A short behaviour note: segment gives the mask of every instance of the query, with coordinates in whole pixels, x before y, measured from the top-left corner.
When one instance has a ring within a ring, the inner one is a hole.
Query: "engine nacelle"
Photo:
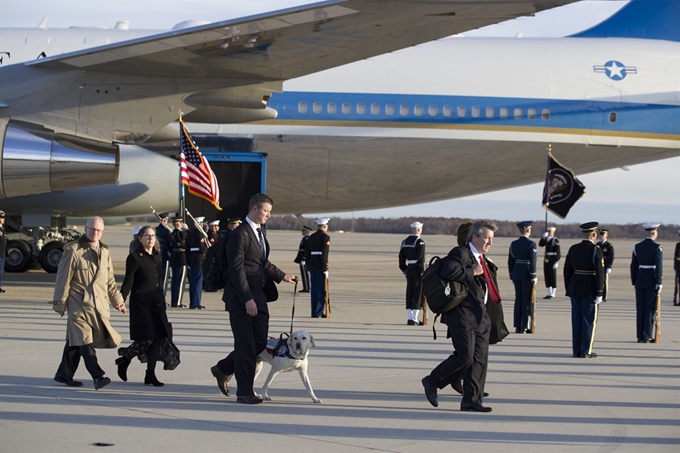
[[[119,146],[106,144],[61,134],[57,134],[40,126],[12,121],[0,121],[0,198],[54,192],[99,185],[115,183],[118,179],[119,161]]]

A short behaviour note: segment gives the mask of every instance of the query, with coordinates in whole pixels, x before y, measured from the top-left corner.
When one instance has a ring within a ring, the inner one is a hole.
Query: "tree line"
[[[412,217],[390,218],[335,218],[331,217],[329,231],[336,231],[341,230],[347,232],[407,234],[411,231],[410,225],[415,219],[424,224],[424,234],[435,234],[454,235],[459,225],[466,221],[476,219],[435,217],[420,217],[416,219]],[[304,225],[316,229],[315,219],[288,215],[274,215],[266,222],[269,230],[300,230]],[[646,235],[640,224],[602,224],[601,227],[609,229],[609,238],[633,239],[642,238]],[[558,224],[549,223],[548,226],[557,226],[556,235],[561,238],[578,238],[582,237],[578,223]],[[515,222],[509,221],[494,221],[499,228],[495,235],[499,237],[514,237],[518,235],[518,229]],[[671,224],[666,225],[662,224],[659,230],[658,240],[665,240],[669,241],[678,240],[678,233],[679,225]],[[540,235],[544,230],[546,223],[542,220],[535,220],[533,231],[535,236]]]

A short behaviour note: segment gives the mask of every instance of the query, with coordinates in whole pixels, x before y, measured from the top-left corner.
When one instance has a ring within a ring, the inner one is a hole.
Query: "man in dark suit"
[[[537,244],[528,238],[531,235],[532,221],[524,221],[517,223],[520,233],[520,237],[511,243],[508,258],[508,265],[510,276],[515,288],[514,321],[515,333],[529,333],[529,317],[531,313],[531,299],[533,286],[537,283],[536,267],[537,257]]]
[[[654,318],[656,311],[656,295],[661,293],[663,272],[662,264],[663,258],[663,251],[661,245],[655,242],[658,232],[659,223],[650,222],[642,225],[648,235],[642,242],[635,244],[630,268],[632,283],[635,287],[636,299],[636,313],[637,339],[638,343],[654,343]]]
[[[211,368],[211,372],[216,379],[220,391],[227,396],[230,394],[227,384],[229,377],[234,373],[237,381],[237,402],[247,404],[258,404],[263,402],[262,398],[254,393],[253,386],[257,355],[266,348],[269,319],[267,302],[276,300],[278,293],[273,282],[295,282],[296,276],[285,273],[267,260],[270,248],[263,231],[263,226],[271,214],[273,201],[266,194],[257,194],[250,198],[249,212],[245,222],[230,233],[226,248],[228,272],[223,298],[230,316],[230,323],[234,339],[234,351]]]
[[[422,379],[426,397],[433,406],[438,407],[437,390],[460,381],[461,377],[465,374],[463,398],[460,406],[461,411],[491,412],[492,408],[483,406],[482,402],[487,371],[488,353],[491,323],[485,307],[486,303],[501,303],[496,280],[496,266],[483,255],[489,251],[497,227],[492,222],[478,221],[472,225],[468,234],[468,245],[451,249],[439,274],[443,280],[465,282],[468,287],[468,294],[461,304],[450,311],[443,313],[441,320],[448,328],[447,336],[451,337],[455,352],[441,363],[427,376]]]
[[[598,312],[598,306],[602,301],[602,296],[604,287],[605,271],[602,250],[596,243],[598,222],[589,222],[580,225],[584,238],[581,242],[574,245],[569,249],[566,259],[563,273],[565,282],[566,294],[571,299],[572,347],[573,357],[580,358],[593,358],[598,355],[592,351]]]

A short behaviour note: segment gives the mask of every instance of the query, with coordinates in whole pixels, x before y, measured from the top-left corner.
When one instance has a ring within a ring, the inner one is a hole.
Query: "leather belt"
[[[656,269],[656,266],[654,265],[639,265],[639,268],[642,269]]]
[[[596,274],[596,272],[595,271],[585,270],[574,270],[575,274],[580,275],[586,275],[595,276]]]
[[[314,255],[321,255],[324,253],[321,251],[313,251],[309,254]]]
[[[531,262],[527,260],[516,260],[515,263],[518,264],[528,264]]]

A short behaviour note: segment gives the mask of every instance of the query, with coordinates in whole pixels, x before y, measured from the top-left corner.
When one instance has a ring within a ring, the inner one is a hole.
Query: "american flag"
[[[219,189],[217,180],[208,162],[203,156],[198,148],[195,144],[186,128],[184,122],[180,119],[180,156],[181,178],[182,183],[186,185],[190,193],[205,199],[211,203],[219,210],[221,210],[219,203]]]

